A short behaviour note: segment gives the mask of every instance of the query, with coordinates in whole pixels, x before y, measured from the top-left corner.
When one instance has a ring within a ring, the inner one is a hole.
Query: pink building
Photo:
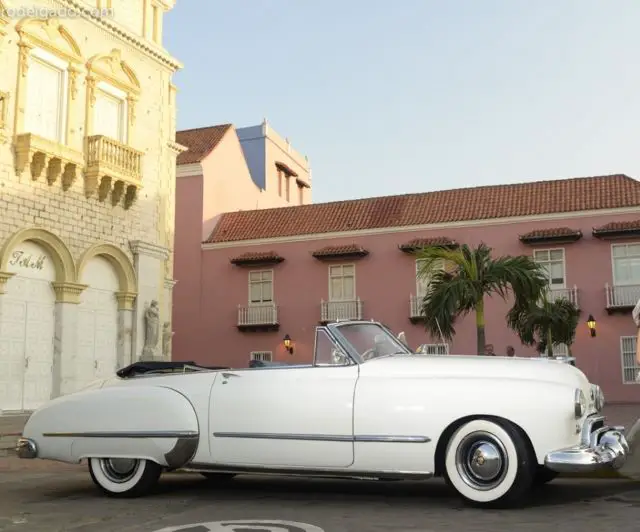
[[[424,289],[416,279],[416,258],[411,252],[416,246],[436,241],[491,245],[495,254],[527,254],[544,264],[550,275],[550,289],[554,295],[570,297],[582,309],[582,321],[570,351],[589,378],[602,386],[609,402],[640,402],[640,385],[634,381],[639,368],[635,361],[635,330],[630,311],[640,297],[640,182],[622,175],[505,185],[226,213],[218,218],[203,245],[190,245],[190,277],[199,281],[189,306],[182,306],[176,297],[175,314],[190,326],[176,331],[174,359],[246,367],[251,358],[298,362],[311,361],[315,327],[318,323],[339,318],[363,318],[383,321],[396,332],[404,331],[411,347],[426,343],[432,352],[475,353],[476,334],[473,315],[459,320],[452,345],[442,345],[441,339],[428,337],[419,318],[418,300]],[[517,356],[536,356],[534,349],[525,347],[504,323],[508,304],[495,297],[486,304],[486,333],[497,354],[504,354],[507,346],[514,345]],[[592,338],[585,322],[590,314],[596,319],[596,336]],[[177,218],[188,218],[194,210],[178,204]],[[292,338],[293,354],[282,345],[285,334]]]
[[[308,158],[294,149],[288,139],[282,137],[265,121],[260,125],[241,128],[228,124],[180,131],[176,132],[176,141],[189,149],[177,157],[175,238],[174,251],[174,278],[178,281],[173,290],[173,329],[175,333],[171,352],[187,353],[200,327],[202,263],[201,244],[212,231],[220,215],[227,212],[307,204],[311,202],[311,173]]]

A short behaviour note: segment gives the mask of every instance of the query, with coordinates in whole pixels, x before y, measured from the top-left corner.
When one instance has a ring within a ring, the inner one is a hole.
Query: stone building
[[[182,66],[162,47],[162,16],[174,6],[175,0],[97,0],[82,2],[71,0],[31,0],[31,11],[9,4],[13,0],[0,1],[0,213],[0,411],[30,411],[52,397],[75,391],[139,358],[169,356],[162,333],[170,331],[173,278],[173,241],[176,156],[184,149],[175,142],[175,91],[171,75]]]

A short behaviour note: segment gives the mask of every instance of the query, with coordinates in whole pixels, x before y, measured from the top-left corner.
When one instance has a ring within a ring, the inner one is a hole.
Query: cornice
[[[134,255],[140,255],[151,256],[159,259],[166,260],[169,258],[169,251],[164,247],[159,245],[146,242],[140,240],[130,241],[130,249]]]
[[[201,163],[194,163],[190,164],[178,165],[176,169],[176,177],[180,177],[203,176],[203,169]]]
[[[146,53],[165,66],[175,71],[183,68],[183,64],[159,47],[154,45],[115,22],[106,17],[99,17],[92,13],[92,8],[84,3],[76,0],[55,0],[57,3],[70,6],[77,12],[82,14],[83,17],[92,22],[97,26],[105,28],[112,32],[126,42],[133,45],[141,51]]]
[[[172,152],[173,153],[177,155],[188,150],[188,147],[182,145],[174,141],[167,141],[167,146]]]

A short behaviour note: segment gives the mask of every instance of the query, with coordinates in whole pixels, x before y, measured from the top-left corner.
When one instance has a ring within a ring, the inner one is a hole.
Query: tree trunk
[[[484,301],[481,299],[477,304],[475,309],[476,315],[477,339],[477,354],[480,355],[484,354],[484,348],[486,343],[485,332],[484,305]]]
[[[547,356],[549,357],[553,357],[553,347],[551,330],[549,329],[547,332]]]

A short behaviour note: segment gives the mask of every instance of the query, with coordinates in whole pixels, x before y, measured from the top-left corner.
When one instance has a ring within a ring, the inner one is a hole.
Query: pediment
[[[53,18],[41,19],[33,19],[27,18],[21,20],[16,27],[16,31],[20,36],[20,41],[30,45],[43,48],[52,53],[75,63],[82,62],[82,55],[79,47],[76,41],[64,25],[60,24],[59,20]]]
[[[114,85],[128,92],[138,93],[140,90],[140,83],[135,73],[122,58],[121,50],[114,49],[108,54],[100,54],[92,57],[87,64],[87,68],[90,74],[97,76]]]

